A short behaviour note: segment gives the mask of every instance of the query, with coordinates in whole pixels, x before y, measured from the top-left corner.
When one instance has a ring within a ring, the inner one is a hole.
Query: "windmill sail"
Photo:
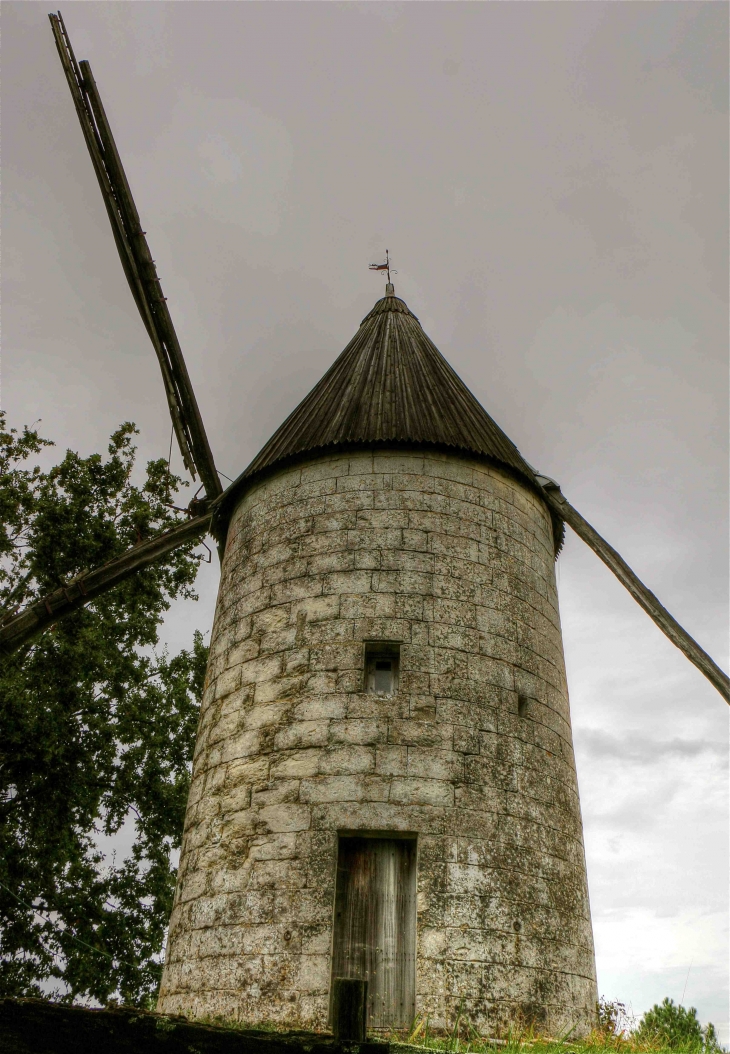
[[[318,437],[311,449],[322,447],[322,427],[340,427],[346,420],[339,411],[332,417],[317,415],[315,433],[301,432],[299,416],[324,382],[326,390],[338,376],[337,362],[230,489],[223,492],[178,341],[140,221],[88,61],[77,63],[60,14],[49,16],[62,63],[107,210],[120,257],[130,288],[159,360],[174,427],[185,464],[194,476],[198,472],[212,506],[205,503],[204,514],[83,576],[16,613],[0,614],[0,651],[9,652],[21,647],[47,628],[192,537],[209,529],[215,511],[219,533],[228,517],[233,496],[240,493],[240,485],[253,471],[266,468],[282,457],[281,442],[290,456],[301,452],[303,439]],[[706,677],[726,700],[730,703],[730,679],[677,622],[611,546],[591,526],[564,497],[555,481],[535,475],[499,429],[498,451],[455,441],[453,435],[428,436],[411,432],[407,437],[418,442],[428,439],[480,453],[516,468],[539,489],[557,524],[568,523],[613,572],[664,633]],[[403,303],[395,298],[390,284],[389,293],[362,323],[383,313],[414,318]],[[361,442],[364,437],[359,430],[356,435],[329,436],[330,443]],[[371,441],[395,440],[400,443],[406,437],[400,434],[385,436],[378,431]],[[387,270],[390,280],[390,261],[387,249],[385,264],[370,264],[372,271]],[[439,429],[454,419],[447,414],[438,414]],[[351,413],[350,417],[360,429],[360,417]],[[417,377],[408,391],[418,388]],[[515,453],[504,457],[511,447]]]
[[[49,15],[57,47],[106,207],[122,265],[135,301],[156,353],[160,366],[173,425],[185,466],[194,477],[199,474],[208,499],[218,497],[222,489],[197,403],[181,350],[151,254],[89,63],[84,60],[77,64],[62,18],[59,13]]]
[[[652,591],[648,589],[623,559],[565,498],[557,484],[545,477],[538,476],[546,502],[555,513],[571,526],[574,531],[600,558],[624,586],[630,594],[667,637],[704,675],[729,704],[730,702],[730,679],[724,672],[662,605]]]
[[[110,562],[84,575],[29,605],[20,611],[0,618],[0,653],[10,653],[26,645],[52,625],[174,549],[209,529],[213,515],[225,502],[225,495],[235,490],[232,486],[207,512],[166,533],[134,547]],[[611,570],[658,627],[706,677],[726,701],[730,704],[730,679],[671,615],[618,554],[595,530],[565,498],[557,484],[545,477],[537,476],[548,506],[567,522]]]
[[[137,544],[119,556],[95,569],[87,571],[50,593],[36,600],[19,611],[5,616],[5,620],[0,619],[0,654],[13,652],[30,643],[52,625],[68,616],[175,549],[205,534],[210,528],[212,512],[208,511],[164,533]]]

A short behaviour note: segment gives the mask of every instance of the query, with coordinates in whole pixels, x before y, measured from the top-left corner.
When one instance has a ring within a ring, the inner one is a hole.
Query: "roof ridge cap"
[[[409,309],[405,301],[392,293],[389,293],[377,301],[371,310],[362,320],[361,326],[370,319],[386,312],[392,312],[406,315],[413,319],[420,324],[418,317]]]

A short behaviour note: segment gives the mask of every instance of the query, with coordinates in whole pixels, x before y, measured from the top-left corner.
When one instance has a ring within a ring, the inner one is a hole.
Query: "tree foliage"
[[[173,598],[192,597],[198,562],[192,543],[168,555],[56,625],[18,653],[3,659],[0,671],[0,994],[22,995],[55,994],[63,998],[90,997],[105,1003],[114,999],[148,1005],[159,983],[160,958],[176,875],[172,860],[181,835],[198,708],[207,656],[201,635],[196,633],[191,649],[170,657],[159,649],[158,630]],[[32,462],[50,443],[32,429],[10,430],[0,414],[0,605],[5,615],[123,552],[136,542],[173,526],[180,517],[167,503],[181,482],[162,459],[148,463],[141,486],[133,485],[135,427],[127,422],[111,437],[107,458],[97,454],[84,458],[71,451],[46,472]],[[105,858],[98,845],[99,836],[115,834],[133,829],[133,847],[126,859]]]
[[[636,1032],[636,1039],[674,1050],[681,1051],[702,1051],[715,1052],[720,1050],[714,1026],[710,1023],[704,1030],[697,1017],[697,1009],[675,1004],[672,999],[665,998],[661,1004],[656,1004],[643,1015]]]

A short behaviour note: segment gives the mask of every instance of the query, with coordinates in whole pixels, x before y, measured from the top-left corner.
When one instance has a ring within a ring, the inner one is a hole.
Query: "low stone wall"
[[[0,1054],[140,1054],[275,1054],[336,1054],[339,1050],[330,1034],[306,1032],[272,1032],[250,1029],[232,1029],[192,1022],[183,1017],[166,1016],[132,1008],[94,1009],[33,999],[22,1000],[0,999]],[[359,1047],[361,1054],[390,1054],[390,1045],[382,1042],[368,1042]]]

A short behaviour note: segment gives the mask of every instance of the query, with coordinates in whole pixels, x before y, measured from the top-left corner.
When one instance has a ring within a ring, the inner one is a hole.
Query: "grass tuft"
[[[392,1045],[403,1049],[395,1054],[406,1054],[410,1051],[440,1051],[450,1054],[533,1054],[724,1054],[712,1025],[703,1030],[696,1019],[696,1011],[677,1007],[669,1000],[654,1008],[638,1023],[622,1002],[601,999],[597,1007],[597,1027],[585,1039],[571,1039],[570,1031],[556,1037],[545,1036],[532,1026],[514,1026],[505,1034],[494,1037],[482,1036],[464,1013],[464,999],[456,1007],[453,1027],[449,1030],[431,1031],[427,1014],[415,1020],[410,1029],[402,1032],[392,1032],[386,1037]]]

